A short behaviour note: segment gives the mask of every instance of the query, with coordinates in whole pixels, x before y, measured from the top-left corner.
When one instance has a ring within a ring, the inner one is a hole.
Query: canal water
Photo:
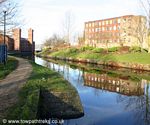
[[[150,125],[150,85],[149,87],[150,81],[150,72],[145,72],[133,70],[125,69],[114,69],[114,68],[91,65],[76,63],[68,62],[53,60],[46,60],[36,57],[35,60],[36,63],[49,68],[54,71],[58,72],[76,88],[79,94],[84,110],[85,115],[83,117],[76,119],[71,119],[65,120],[63,125]]]

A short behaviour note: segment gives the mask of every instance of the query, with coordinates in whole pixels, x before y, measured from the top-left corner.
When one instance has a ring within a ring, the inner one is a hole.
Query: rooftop
[[[120,18],[124,18],[136,16],[146,17],[142,15],[125,15],[123,16],[115,17],[102,19],[98,20],[95,20],[86,22],[84,23],[89,23],[102,21],[115,19]]]

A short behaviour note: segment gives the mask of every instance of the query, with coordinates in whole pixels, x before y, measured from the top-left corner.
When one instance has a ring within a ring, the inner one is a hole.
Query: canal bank
[[[127,62],[123,62],[107,61],[98,61],[95,59],[89,59],[75,58],[67,57],[51,56],[46,56],[36,55],[39,57],[50,59],[55,59],[67,61],[77,62],[86,63],[101,65],[116,67],[123,68],[133,69],[140,70],[150,71],[150,64],[143,64],[135,63]]]
[[[18,95],[18,99],[15,104],[8,109],[6,115],[1,118],[12,119],[30,119],[28,120],[44,118],[43,119],[48,118],[46,119],[53,118],[59,118],[63,119],[68,118],[75,118],[80,117],[84,115],[82,105],[80,101],[80,98],[77,91],[76,90],[69,82],[65,80],[57,73],[53,71],[42,66],[36,64],[32,62],[30,62],[29,66],[30,64],[29,70],[24,64],[24,67],[17,69],[23,73],[27,72],[26,71],[26,70],[32,72],[30,73],[32,74],[28,73],[29,78],[24,81],[25,82],[19,89]],[[23,59],[21,59],[25,61],[24,62],[28,61]],[[15,75],[17,76],[17,72]],[[19,78],[23,78],[25,77],[21,77]],[[12,80],[12,84],[14,84]],[[20,83],[18,80],[18,84]]]
[[[77,47],[64,48],[57,50],[45,49],[44,48],[42,52],[36,54],[37,56],[47,58],[64,60],[68,61],[72,61],[77,62],[94,64],[101,65],[116,67],[121,67],[125,68],[141,70],[145,70],[150,71],[150,54],[145,50],[138,47],[115,47],[106,49],[102,48],[97,48],[86,46],[85,47],[75,48]]]

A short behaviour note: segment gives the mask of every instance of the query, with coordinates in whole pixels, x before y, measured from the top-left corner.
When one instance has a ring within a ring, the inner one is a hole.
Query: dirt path
[[[2,119],[4,115],[6,110],[14,104],[15,104],[18,98],[18,93],[20,89],[26,82],[32,71],[32,67],[30,63],[26,60],[21,58],[16,58],[19,62],[19,64],[16,70],[15,70],[6,77],[5,79],[1,80],[0,81],[0,119]]]

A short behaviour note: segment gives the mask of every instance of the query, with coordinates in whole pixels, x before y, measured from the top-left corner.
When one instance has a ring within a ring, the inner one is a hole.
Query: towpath
[[[5,115],[6,112],[8,108],[12,106],[17,102],[18,98],[18,93],[21,88],[26,82],[30,75],[32,71],[32,66],[28,61],[28,60],[20,58],[18,58],[14,57],[18,60],[19,64],[18,62],[18,67],[5,78],[6,79],[0,80],[0,120],[2,120]]]

